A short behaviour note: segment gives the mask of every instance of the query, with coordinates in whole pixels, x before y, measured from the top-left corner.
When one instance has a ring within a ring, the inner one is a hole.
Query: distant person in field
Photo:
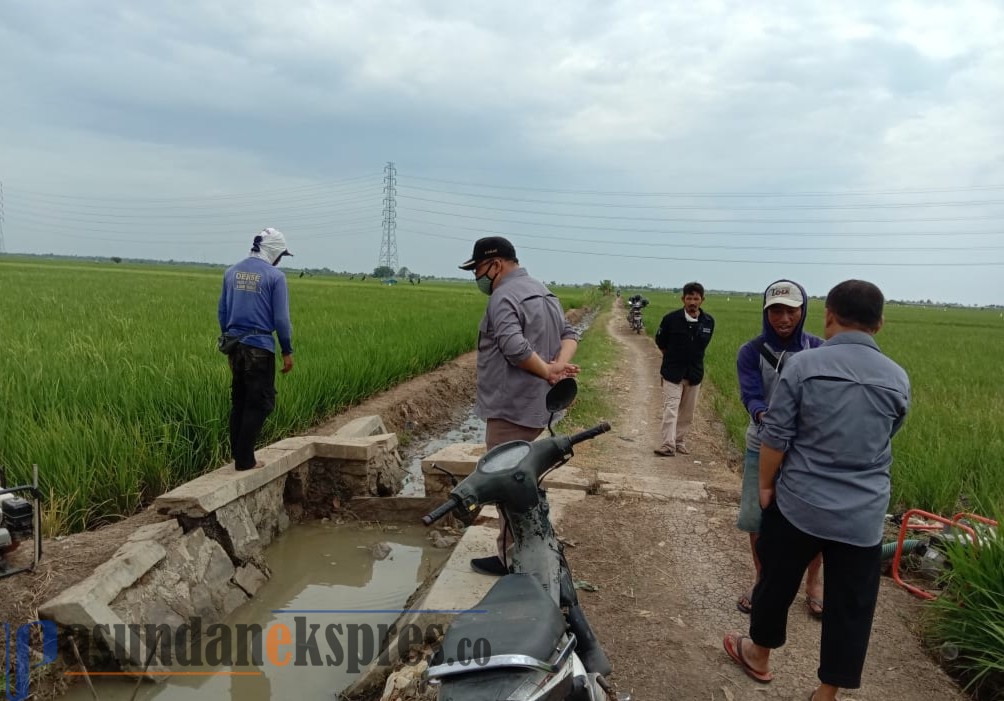
[[[678,454],[689,454],[686,439],[690,431],[704,373],[704,354],[714,332],[714,318],[701,309],[706,293],[701,283],[691,282],[684,286],[682,299],[684,307],[665,315],[655,336],[655,341],[663,356],[660,373],[663,392],[663,411],[661,431],[661,446],[654,451],[657,456],[670,457]]]
[[[276,267],[283,256],[290,256],[284,235],[273,228],[266,228],[254,238],[249,257],[225,270],[218,306],[218,319],[221,332],[242,338],[228,358],[232,374],[231,395],[232,405],[229,420],[230,443],[236,470],[245,470],[263,466],[255,458],[254,450],[265,421],[275,407],[275,375],[276,359],[273,332],[277,334],[283,362],[281,373],[289,373],[293,368],[292,330],[290,318],[286,277]]]
[[[884,296],[873,283],[850,279],[835,286],[826,298],[824,342],[819,348],[791,355],[783,369],[762,420],[760,459],[760,503],[763,510],[757,549],[762,574],[753,591],[749,637],[733,631],[722,639],[726,652],[753,680],[771,682],[770,653],[785,644],[788,610],[798,591],[806,567],[821,552],[826,571],[818,676],[820,683],[809,698],[815,701],[833,701],[840,688],[859,688],[879,589],[883,524],[890,497],[891,438],[902,425],[910,405],[910,386],[906,371],[880,352],[873,338],[883,326]]]
[[[476,414],[486,421],[486,445],[489,450],[500,444],[515,440],[533,441],[547,425],[549,416],[545,406],[545,396],[551,385],[564,378],[577,376],[580,368],[571,362],[577,348],[579,336],[567,320],[558,298],[520,266],[513,245],[503,237],[486,237],[475,242],[472,255],[460,268],[473,273],[479,289],[490,297],[478,334]],[[472,559],[471,568],[480,573],[499,576],[508,573],[507,551],[512,539],[508,526],[500,513],[500,532],[497,543],[498,555]]]
[[[789,280],[778,280],[767,287],[763,295],[762,333],[742,346],[737,354],[737,367],[741,399],[751,418],[746,431],[746,443],[740,509],[736,527],[748,533],[756,575],[753,585],[759,577],[761,568],[756,548],[761,518],[759,495],[760,434],[763,418],[783,367],[794,353],[821,345],[823,340],[803,330],[808,310],[808,298],[802,285]],[[809,566],[806,581],[806,603],[811,616],[821,617],[823,610],[823,589],[820,573],[822,559],[818,555]],[[737,608],[744,613],[751,613],[752,587],[737,600]]]

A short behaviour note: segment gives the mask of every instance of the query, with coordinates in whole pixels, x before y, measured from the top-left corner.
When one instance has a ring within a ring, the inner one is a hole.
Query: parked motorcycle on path
[[[483,505],[494,504],[504,513],[514,536],[510,574],[501,577],[474,609],[477,613],[460,614],[448,628],[439,651],[432,658],[426,675],[430,683],[440,685],[438,701],[630,701],[629,695],[614,696],[607,679],[612,667],[579,605],[569,566],[551,523],[547,495],[539,484],[547,473],[565,464],[573,455],[572,446],[611,430],[607,422],[571,436],[555,435],[551,426],[555,414],[571,405],[578,389],[574,379],[567,378],[554,385],[547,395],[550,437],[531,442],[513,441],[495,447],[479,460],[473,472],[453,488],[448,500],[422,519],[427,526],[450,513],[469,523]],[[443,650],[458,651],[470,648],[471,654],[462,659],[445,659]],[[486,645],[464,646],[463,641],[484,641]],[[482,647],[480,658],[473,652]]]

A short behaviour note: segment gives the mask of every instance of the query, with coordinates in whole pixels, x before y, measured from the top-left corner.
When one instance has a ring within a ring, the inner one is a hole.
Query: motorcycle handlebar
[[[442,518],[458,506],[456,500],[452,497],[428,514],[422,517],[422,521],[424,525],[428,526]]]
[[[568,437],[571,445],[574,445],[584,441],[592,439],[601,434],[611,430],[611,426],[608,422],[603,422],[594,427]]]

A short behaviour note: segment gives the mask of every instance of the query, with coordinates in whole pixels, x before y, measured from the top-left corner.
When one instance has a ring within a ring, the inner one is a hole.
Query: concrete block
[[[245,503],[246,500],[237,500],[221,507],[215,511],[216,518],[219,525],[227,531],[233,548],[233,555],[244,562],[261,555],[263,548],[259,532]]]
[[[671,480],[655,475],[627,475],[619,473],[601,473],[599,475],[600,484],[598,493],[603,494],[622,496],[634,496],[658,499],[674,499],[692,501],[704,501],[708,499],[708,493],[704,482],[677,480]]]
[[[107,621],[94,620],[93,616],[103,613],[111,602],[125,589],[131,586],[166,556],[167,552],[161,544],[147,540],[139,542],[127,542],[116,551],[112,558],[97,567],[91,575],[39,607],[39,615],[63,625],[96,625]]]
[[[396,434],[390,433],[364,437],[351,438],[345,437],[315,437],[314,448],[316,457],[331,458],[350,461],[367,462],[382,452],[394,451],[399,446]]]
[[[550,509],[550,518],[553,526],[557,527],[561,522],[566,513],[585,500],[587,496],[586,492],[581,490],[557,489],[548,489],[548,502]]]
[[[388,432],[384,423],[381,417],[376,415],[357,418],[347,423],[340,428],[332,435],[336,437],[343,437],[347,438],[364,437],[376,435],[387,434]]]
[[[469,475],[474,469],[478,461],[486,452],[485,444],[457,443],[448,446],[425,458],[421,462],[422,471],[426,474],[434,474],[438,473],[431,467],[435,464],[459,477]]]
[[[313,449],[312,445],[303,444],[296,448],[287,450],[270,447],[256,451],[256,458],[265,463],[264,467],[243,471],[236,471],[232,463],[184,484],[158,497],[153,505],[159,513],[174,515],[185,515],[197,518],[209,514],[222,506],[250,493],[266,484],[283,476],[290,471],[310,459]]]
[[[166,546],[170,542],[179,537],[184,533],[181,525],[177,520],[170,519],[158,523],[148,524],[139,528],[128,537],[127,542],[133,542],[154,541]]]
[[[254,565],[247,565],[237,569],[232,582],[242,589],[249,597],[253,597],[260,588],[266,583],[267,579],[266,575]]]
[[[575,467],[569,463],[548,474],[543,481],[543,486],[547,489],[575,489],[585,491],[592,489],[597,485],[598,479],[596,470]]]

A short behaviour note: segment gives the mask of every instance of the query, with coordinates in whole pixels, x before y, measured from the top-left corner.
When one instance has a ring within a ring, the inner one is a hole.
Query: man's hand
[[[293,359],[292,354],[282,354],[283,366],[281,370],[282,373],[285,374],[289,373],[293,368]]]
[[[577,376],[580,370],[579,366],[571,363],[557,361],[547,364],[547,368],[548,372],[547,377],[548,382],[552,385],[565,378]]]
[[[766,509],[774,500],[775,496],[775,489],[772,487],[765,489],[761,488],[759,491],[760,505],[762,509]]]

